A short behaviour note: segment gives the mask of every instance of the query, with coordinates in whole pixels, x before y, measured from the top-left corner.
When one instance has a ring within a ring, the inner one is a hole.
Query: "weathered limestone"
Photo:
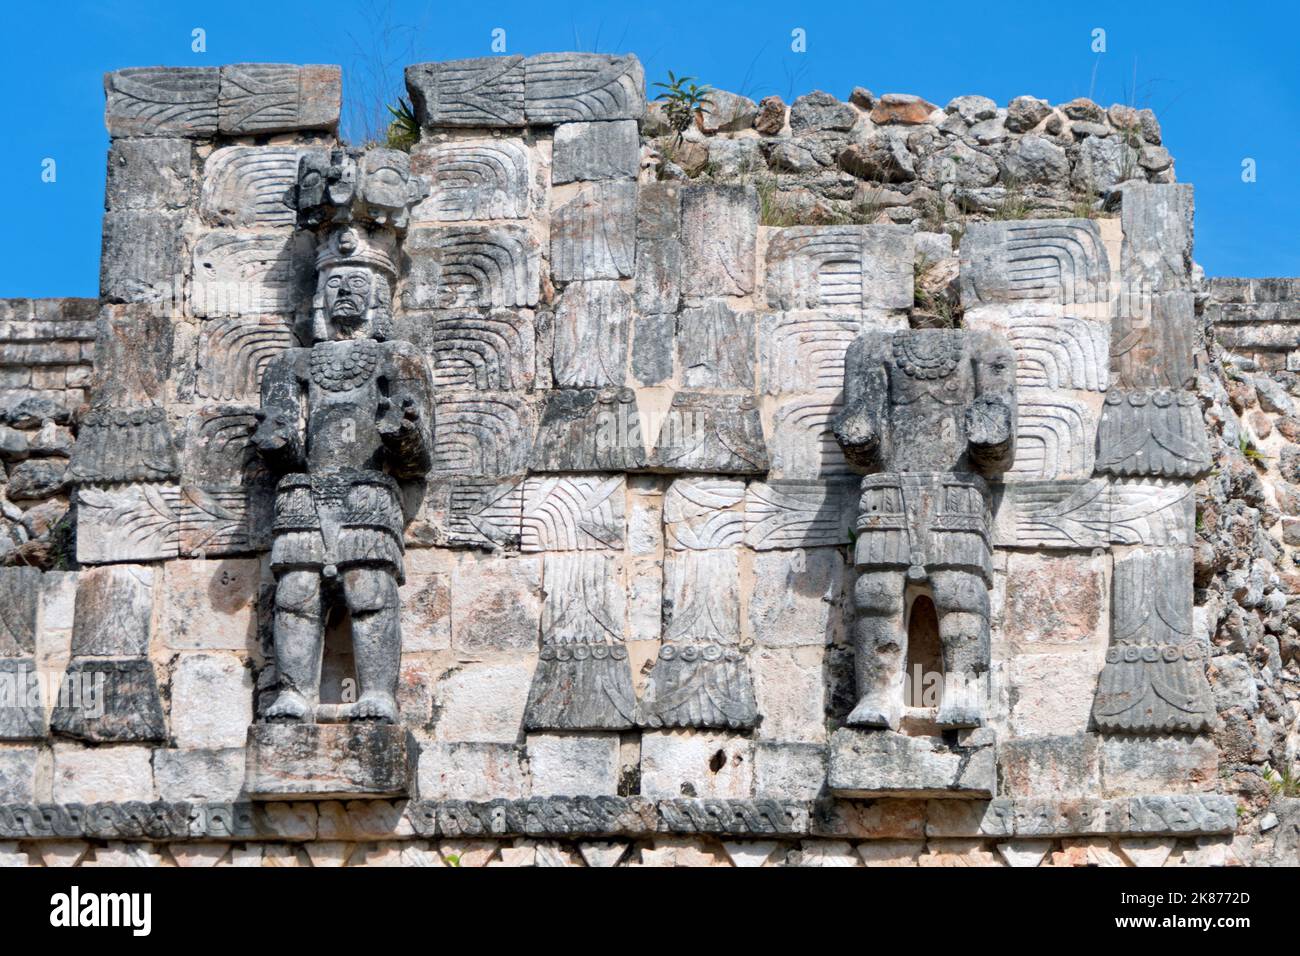
[[[248,730],[246,790],[251,798],[272,800],[308,796],[317,799],[354,796],[391,797],[406,796],[418,751],[407,729],[378,723],[353,723],[338,725],[302,725],[254,724]]]
[[[963,238],[961,250],[962,265],[961,274],[962,303],[968,309],[983,305],[1028,302],[1057,306],[1103,303],[1110,298],[1110,269],[1096,221],[1071,219],[1034,221],[973,223]]]
[[[828,784],[832,792],[843,797],[868,798],[906,793],[916,797],[980,799],[993,796],[997,789],[994,749],[990,744],[950,748],[938,744],[934,738],[908,736],[888,731],[867,731],[845,728],[836,732],[831,741]]]

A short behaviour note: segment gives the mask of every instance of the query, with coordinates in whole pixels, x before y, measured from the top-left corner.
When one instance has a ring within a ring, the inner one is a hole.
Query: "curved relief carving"
[[[259,393],[262,376],[267,366],[274,357],[295,344],[294,335],[290,321],[274,316],[251,316],[214,320],[204,323],[199,343],[196,393],[201,397],[217,401],[252,401]]]
[[[294,192],[300,156],[306,151],[293,147],[262,146],[256,147],[234,146],[216,150],[205,163],[200,209],[204,217],[215,225],[267,227],[293,227],[297,214]]]
[[[437,398],[435,409],[436,426],[433,474],[502,477],[524,473],[536,428],[535,410],[528,402],[509,394],[465,393]]]
[[[406,309],[456,308],[469,307],[502,308],[532,306],[537,303],[539,291],[539,257],[535,238],[520,226],[437,228],[417,228],[412,230],[404,248],[412,266],[402,296]]]
[[[430,197],[415,208],[414,217],[418,220],[457,222],[471,220],[520,219],[528,217],[529,177],[528,151],[522,143],[510,139],[476,142],[459,141],[418,147],[412,156],[412,170],[431,179]]]

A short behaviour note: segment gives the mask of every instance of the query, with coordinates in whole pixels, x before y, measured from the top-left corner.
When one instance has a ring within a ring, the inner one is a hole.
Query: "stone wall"
[[[118,71],[105,77],[110,148],[100,303],[63,306],[80,321],[25,320],[71,341],[96,318],[92,372],[62,370],[63,405],[22,416],[24,392],[4,393],[9,484],[35,435],[78,435],[62,484],[75,485],[75,555],[0,570],[0,674],[31,693],[0,712],[0,861],[11,863],[610,865],[1196,865],[1294,860],[1297,813],[1264,775],[1294,761],[1297,661],[1281,558],[1289,544],[1285,517],[1252,538],[1241,530],[1279,510],[1287,458],[1246,457],[1242,427],[1267,457],[1289,421],[1288,382],[1224,360],[1203,331],[1225,286],[1213,282],[1207,303],[1191,258],[1192,188],[1177,184],[1154,116],[1120,107],[960,97],[941,110],[913,97],[809,94],[787,107],[723,94],[679,143],[646,97],[636,58],[560,54],[410,66],[406,77],[422,130],[409,164],[430,186],[411,214],[393,306],[395,335],[419,349],[435,382],[433,471],[408,499],[399,704],[416,763],[403,799],[252,799],[248,739],[278,682],[272,650],[271,479],[253,444],[260,376],[275,355],[310,340],[315,235],[297,224],[298,161],[337,148],[338,70],[268,65]],[[1016,349],[1017,458],[992,491],[991,708],[984,728],[939,733],[930,707],[909,710],[891,754],[842,727],[853,704],[854,533],[860,476],[833,437],[849,345],[860,333],[939,326],[998,332]],[[1144,561],[1169,563],[1160,601],[1187,617],[1193,676],[1206,658],[1213,699],[1204,726],[1168,717],[1157,732],[1133,732],[1093,715],[1105,667],[1119,660]],[[345,705],[356,682],[345,619],[327,633],[321,704]],[[1152,351],[1171,367],[1165,381],[1142,377]],[[55,306],[6,304],[37,317]]]

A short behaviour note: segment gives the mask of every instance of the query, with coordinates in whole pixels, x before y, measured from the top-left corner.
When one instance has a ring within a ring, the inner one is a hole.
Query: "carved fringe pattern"
[[[389,476],[376,472],[352,471],[315,476],[288,474],[277,485],[271,568],[376,565],[392,567],[401,584],[404,580],[403,546],[402,539],[403,519],[397,485]]]
[[[1145,734],[1180,732],[1196,733],[1213,728],[1216,716],[1204,666],[1205,650],[1191,636],[1192,558],[1189,548],[1142,551],[1115,561],[1112,641],[1099,682],[1093,709],[1095,723],[1102,732]]]
[[[1201,409],[1194,393],[1186,391],[1154,390],[1112,390],[1107,396],[1097,435],[1097,473],[1124,476],[1196,477],[1208,471],[1212,463]]]
[[[164,409],[155,407],[89,412],[82,426],[70,465],[70,474],[74,481],[108,483],[139,481],[166,481],[179,477],[179,468]]]
[[[990,528],[991,522],[986,484],[977,476],[880,474],[867,476],[862,482],[854,563],[859,567],[956,567],[973,569],[990,581],[992,576]]]

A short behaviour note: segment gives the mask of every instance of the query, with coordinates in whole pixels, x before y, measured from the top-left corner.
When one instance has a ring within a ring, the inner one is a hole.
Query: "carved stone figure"
[[[940,330],[866,331],[852,343],[846,357],[843,411],[834,423],[834,433],[850,462],[870,472],[862,481],[855,556],[857,569],[854,634],[858,702],[847,719],[850,725],[897,729],[901,715],[907,643],[903,611],[909,588],[928,590],[937,612],[945,681],[937,722],[946,728],[982,725],[985,705],[978,688],[989,667],[988,589],[991,581],[990,504],[984,477],[1006,470],[1013,458],[1016,429],[1015,356],[1007,340],[990,331]]]
[[[253,441],[278,478],[271,563],[276,577],[274,640],[280,691],[263,715],[267,720],[318,721],[324,623],[330,603],[342,601],[350,611],[358,698],[338,710],[340,718],[395,722],[400,646],[398,586],[403,582],[403,512],[400,482],[420,479],[432,466],[432,378],[423,359],[412,344],[390,341],[392,285],[397,275],[397,228],[404,226],[409,205],[423,195],[405,167],[406,156],[382,149],[359,156],[335,150],[326,165],[316,154],[302,156],[298,186],[300,225],[324,224],[317,255],[318,278],[311,311],[311,347],[289,348],[268,364],[261,386],[262,404]]]

